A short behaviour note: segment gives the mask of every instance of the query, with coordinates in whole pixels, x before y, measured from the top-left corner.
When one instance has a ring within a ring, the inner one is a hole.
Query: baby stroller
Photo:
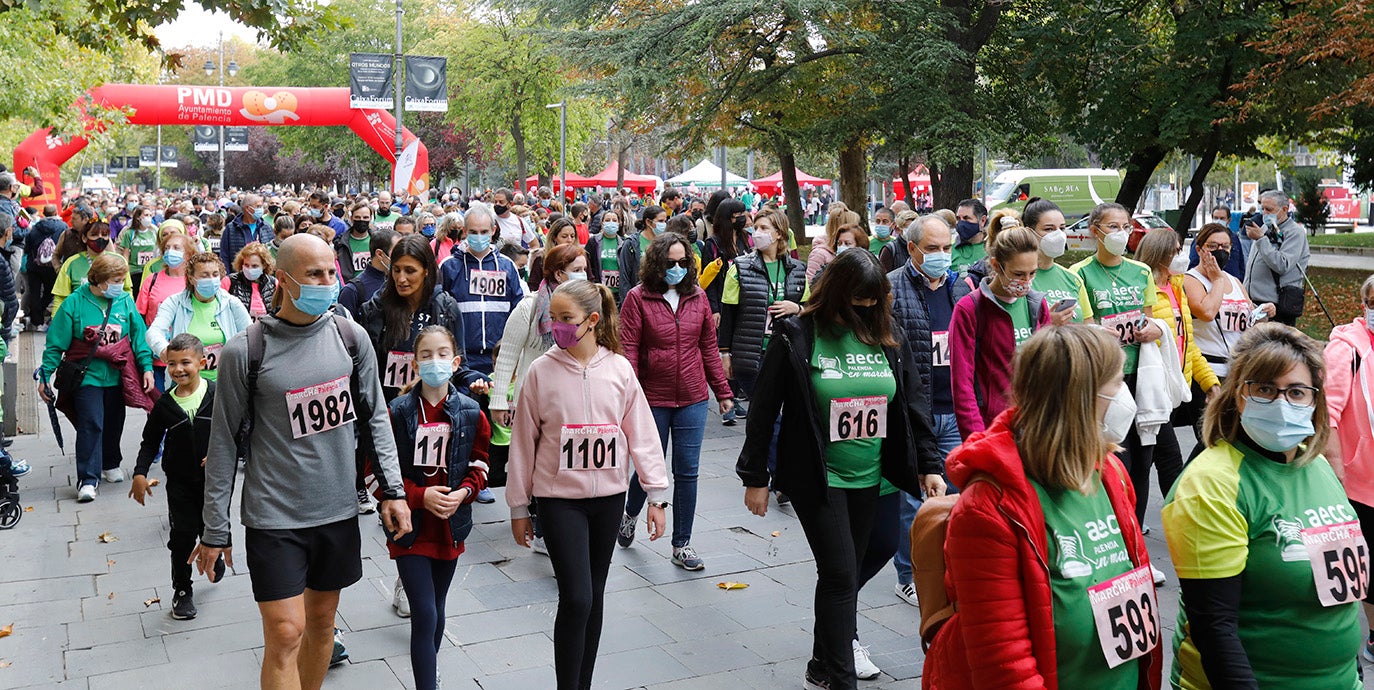
[[[0,464],[0,530],[7,530],[16,526],[22,517],[23,511],[20,500],[20,495],[18,489],[18,480],[14,476],[8,463]]]

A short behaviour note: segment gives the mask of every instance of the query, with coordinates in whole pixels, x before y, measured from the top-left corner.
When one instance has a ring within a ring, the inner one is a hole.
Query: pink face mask
[[[555,321],[551,324],[551,330],[554,340],[558,347],[566,350],[578,344],[584,335],[580,336],[576,333],[584,322],[578,323],[570,323]]]

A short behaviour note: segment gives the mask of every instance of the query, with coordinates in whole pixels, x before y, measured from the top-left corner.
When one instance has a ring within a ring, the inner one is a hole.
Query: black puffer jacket
[[[620,283],[616,291],[617,305],[622,304],[629,290],[639,283],[640,253],[640,236],[638,232],[631,234],[621,234],[618,240],[617,255]],[[602,284],[602,270],[600,256],[604,234],[598,233],[591,236],[584,248],[587,254],[588,264],[588,278],[591,282]]]
[[[228,276],[229,285],[228,292],[242,303],[251,313],[252,305],[252,290],[253,282],[248,280],[241,272],[235,272]],[[256,283],[263,303],[266,309],[271,314],[276,280],[265,272]]]
[[[443,289],[437,289],[432,298],[417,311],[420,328],[432,325],[443,326],[453,334],[458,347],[458,354],[462,359],[459,371],[455,373],[453,380],[463,392],[473,381],[485,378],[479,373],[467,368],[466,363],[463,317],[458,301]],[[398,342],[393,343],[384,340],[385,316],[380,294],[363,304],[354,320],[364,327],[373,343],[378,361],[378,371],[382,378],[384,395],[388,401],[394,400],[400,393],[400,388],[388,386],[388,356],[391,351],[414,353],[414,341],[409,332]],[[414,327],[415,317],[412,317],[412,333],[418,331]]]
[[[925,281],[925,275],[915,276],[908,263],[887,274],[893,293],[893,313],[896,326],[904,333],[906,349],[904,353],[913,367],[919,372],[922,380],[928,391],[932,380],[932,332],[929,310],[925,300],[928,291],[916,281]],[[968,279],[961,279],[954,271],[949,270],[939,294],[951,300],[951,306],[973,291]]]
[[[722,304],[718,341],[721,352],[731,352],[733,373],[736,378],[752,376],[759,371],[763,353],[764,332],[767,322],[767,308],[772,302],[773,285],[764,262],[756,251],[740,256],[735,263],[740,287],[739,304]],[[778,299],[791,301],[800,304],[807,288],[805,264],[788,256],[780,256],[779,260],[783,262],[784,288]],[[723,283],[726,277],[722,275],[716,279]]]

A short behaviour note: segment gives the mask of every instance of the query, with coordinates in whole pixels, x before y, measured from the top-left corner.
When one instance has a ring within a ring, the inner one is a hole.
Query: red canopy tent
[[[570,188],[575,189],[595,186],[595,183],[589,183],[588,178],[567,172],[566,176],[567,182]],[[527,190],[534,189],[539,186],[539,175],[533,175],[527,178],[525,188]],[[551,188],[556,191],[560,188],[560,180],[559,176],[555,174],[552,178],[551,183]]]
[[[751,181],[757,191],[766,195],[775,195],[780,193],[783,175],[780,171],[765,178],[755,179]],[[831,180],[812,176],[796,169],[797,182],[800,187],[826,185],[831,184]]]
[[[613,160],[600,172],[592,176],[582,178],[585,184],[581,185],[587,187],[598,186],[612,188],[617,185],[618,162]],[[653,192],[660,182],[658,178],[652,176],[636,174],[627,170],[624,174],[623,186],[640,193]],[[569,186],[573,185],[570,177]]]
[[[917,195],[931,195],[932,191],[930,175],[926,174],[922,174],[918,175],[913,173],[910,178],[915,191]],[[905,183],[901,178],[895,178],[891,183],[893,192],[896,200],[906,200],[908,196]]]

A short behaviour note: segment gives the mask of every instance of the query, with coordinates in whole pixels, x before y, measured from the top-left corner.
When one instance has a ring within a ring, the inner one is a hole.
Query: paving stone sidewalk
[[[242,552],[237,555],[237,569],[221,583],[195,582],[199,618],[180,622],[169,617],[171,597],[165,493],[156,488],[146,508],[126,497],[129,484],[105,484],[97,501],[79,506],[74,499],[73,430],[63,421],[68,453],[60,456],[44,412],[39,434],[18,437],[11,451],[34,464],[34,471],[22,480],[23,504],[31,509],[16,529],[0,533],[0,627],[13,622],[13,634],[0,639],[0,688],[251,688],[257,685],[263,638]],[[773,508],[765,519],[747,513],[733,466],[742,438],[742,427],[725,428],[714,414],[708,421],[693,543],[708,564],[704,572],[688,573],[671,565],[669,540],[638,540],[631,549],[616,549],[609,581],[605,621],[595,685],[600,689],[798,688],[810,650],[815,569],[804,536],[790,508]],[[551,637],[558,593],[548,560],[514,544],[506,520],[507,512],[499,490],[497,504],[475,506],[475,526],[448,597],[446,638],[438,663],[446,688],[537,690],[554,687]],[[343,592],[338,618],[352,659],[329,672],[326,689],[412,688],[408,622],[394,615],[390,603],[395,575],[376,516],[363,516],[364,580]],[[895,598],[890,566],[859,594],[859,634],[884,675],[859,687],[918,689],[922,657],[917,632],[919,610]],[[1172,580],[1159,597],[1171,639],[1177,593],[1159,530],[1157,489],[1152,500],[1150,550]],[[124,436],[125,470],[132,468],[144,415],[131,411]],[[748,583],[748,589],[725,591],[715,586],[724,580]],[[242,528],[235,526],[235,543],[242,544]]]

